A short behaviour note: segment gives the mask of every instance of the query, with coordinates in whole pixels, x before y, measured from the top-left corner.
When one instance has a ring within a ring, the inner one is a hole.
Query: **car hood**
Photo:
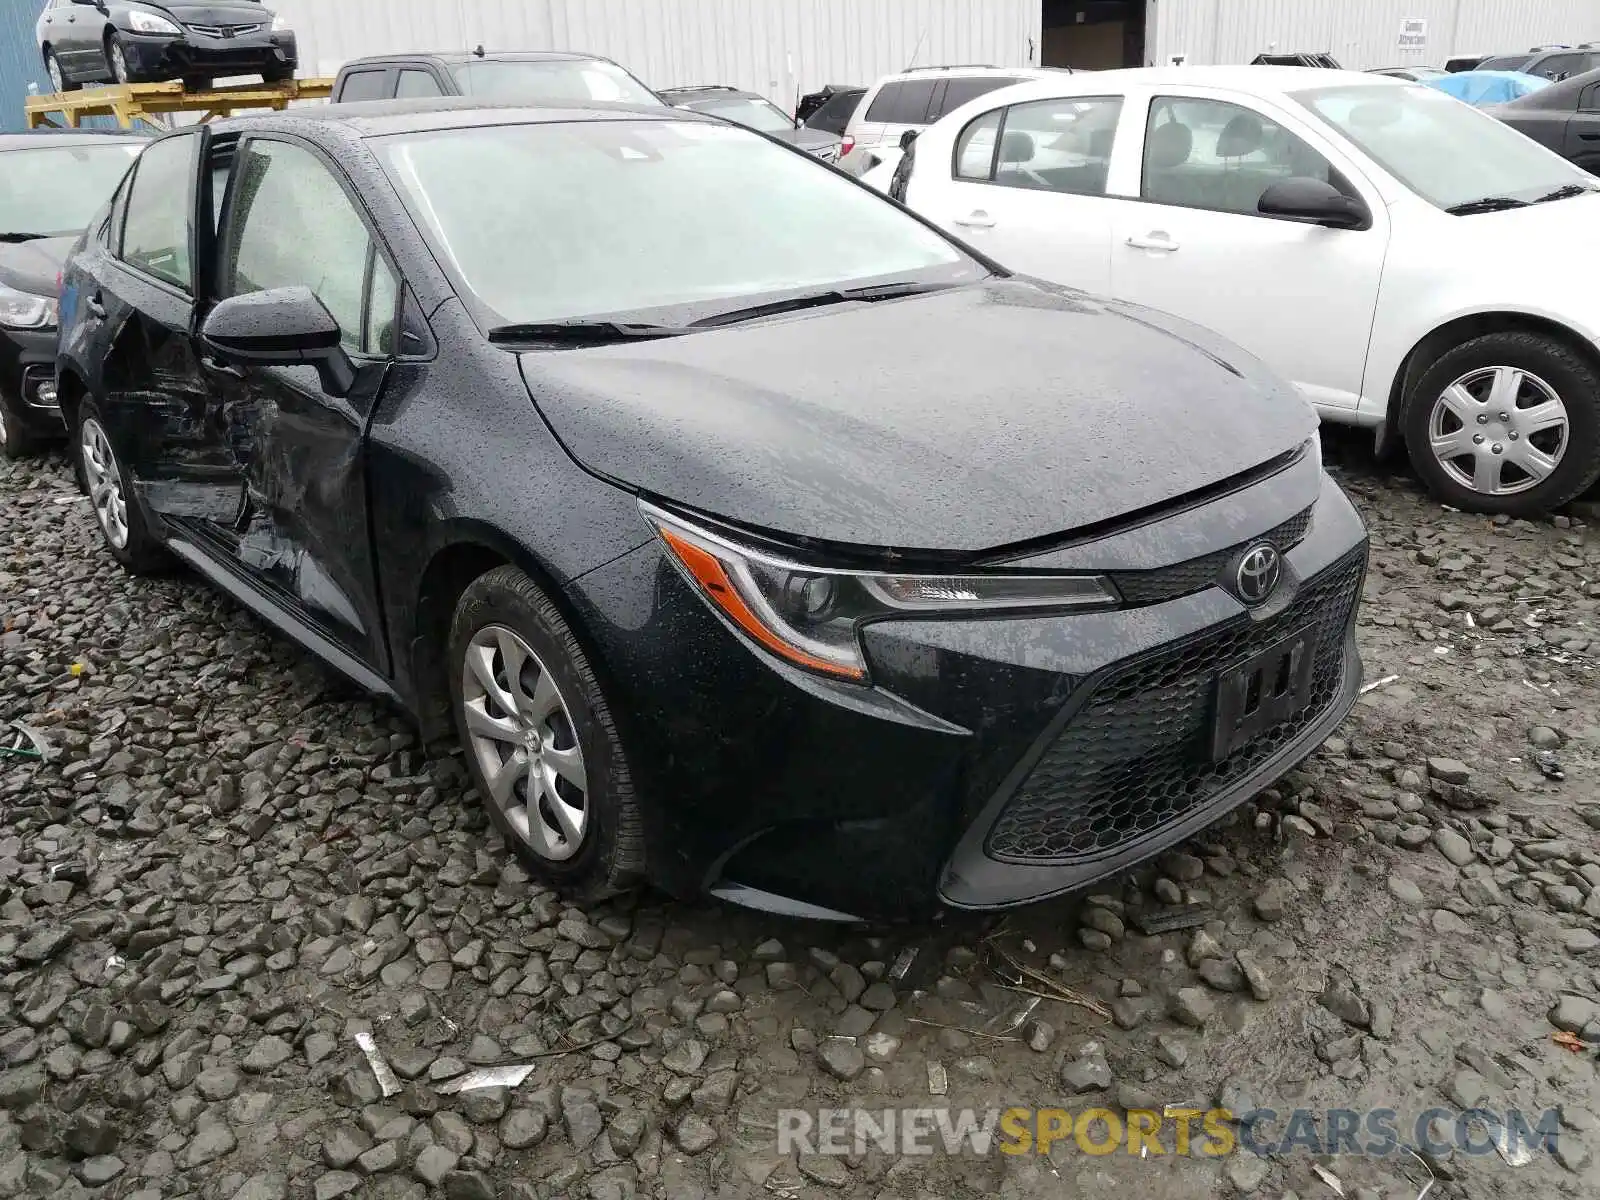
[[[187,24],[224,25],[263,23],[271,20],[272,14],[264,5],[250,0],[202,0],[202,2],[186,3],[181,0],[144,0],[152,7],[163,9]]]
[[[76,239],[75,235],[40,239],[16,244],[0,243],[0,285],[35,295],[54,297],[58,292],[58,276]]]
[[[1297,447],[1315,431],[1315,417],[1302,399],[1243,352],[1176,318],[1030,281],[999,279],[923,296],[811,310],[789,317],[644,343],[523,353],[522,369],[535,403],[570,453],[592,471],[621,484],[735,523],[793,537],[872,547],[972,553],[1125,517],[1227,479]]]

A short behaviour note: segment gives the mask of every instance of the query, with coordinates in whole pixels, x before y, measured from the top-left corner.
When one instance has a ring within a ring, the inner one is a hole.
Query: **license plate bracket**
[[[1313,671],[1313,629],[1308,626],[1277,641],[1269,647],[1219,673],[1215,687],[1212,757],[1216,762],[1227,758],[1248,742],[1276,724],[1290,719],[1310,702]]]

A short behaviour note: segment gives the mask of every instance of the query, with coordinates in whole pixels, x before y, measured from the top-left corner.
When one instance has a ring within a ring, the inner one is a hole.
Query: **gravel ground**
[[[50,741],[52,762],[0,764],[0,1197],[413,1198],[796,1196],[905,1197],[1335,1195],[1320,1168],[1361,1199],[1428,1196],[1600,1195],[1600,936],[1600,711],[1593,662],[1600,654],[1600,540],[1576,515],[1534,525],[1439,511],[1403,472],[1375,466],[1354,441],[1328,450],[1371,525],[1375,550],[1359,637],[1373,687],[1344,728],[1304,768],[1192,845],[1083,902],[871,934],[647,897],[581,913],[531,884],[491,833],[448,747],[426,753],[401,717],[358,694],[192,577],[136,582],[113,566],[61,458],[0,467],[0,720],[24,719]],[[1561,1111],[1559,1146],[1515,1167],[1496,1154],[1367,1157],[1175,1155],[1087,1155],[1068,1137],[1045,1155],[779,1155],[778,1109],[907,1106],[1393,1108],[1408,1117],[1433,1106]],[[1204,926],[1144,937],[1138,920],[1154,903],[1207,902]],[[449,1082],[480,1065],[534,1063],[521,1086],[446,1094]],[[401,1085],[386,1097],[356,1040],[370,1033]],[[1006,955],[1031,968],[1030,996],[1001,986]],[[1580,1033],[1588,1049],[1560,1045],[1558,1027]]]

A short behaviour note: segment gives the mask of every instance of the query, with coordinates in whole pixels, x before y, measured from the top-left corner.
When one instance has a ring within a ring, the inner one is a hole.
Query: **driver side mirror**
[[[224,299],[212,309],[200,332],[204,344],[222,360],[251,365],[284,365],[307,364],[316,366],[324,390],[333,396],[347,396],[354,384],[355,366],[341,344],[342,336],[338,323],[310,289],[302,286],[267,290]]]
[[[1362,229],[1370,226],[1372,216],[1363,201],[1348,196],[1324,180],[1296,176],[1268,186],[1258,200],[1257,211],[1262,214],[1342,229]]]
[[[909,151],[912,144],[917,138],[919,131],[915,129],[907,129],[901,135],[899,141],[899,148],[903,151]]]

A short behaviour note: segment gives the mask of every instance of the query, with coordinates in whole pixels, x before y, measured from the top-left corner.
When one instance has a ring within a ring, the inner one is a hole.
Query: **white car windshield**
[[[496,325],[546,322],[678,308],[672,319],[699,318],[753,299],[884,282],[955,283],[982,278],[986,269],[898,207],[814,161],[736,126],[693,121],[606,120],[478,127],[393,136],[378,140],[389,170],[441,258]]]
[[[15,150],[0,154],[0,234],[54,236],[79,233],[112,194],[143,146],[109,141],[103,144],[82,143]]]
[[[1442,92],[1419,86],[1342,86],[1294,92],[1295,99],[1336,130],[1418,195],[1446,210],[1487,200],[1533,203],[1571,185],[1596,185],[1596,180],[1516,130]]]

